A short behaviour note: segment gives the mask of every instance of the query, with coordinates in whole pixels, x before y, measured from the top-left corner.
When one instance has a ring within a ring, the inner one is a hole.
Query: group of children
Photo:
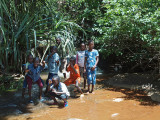
[[[69,71],[70,73],[70,78],[64,81],[65,82],[60,82],[60,77],[58,76],[58,72],[62,64],[63,60],[63,59],[59,57],[58,50],[57,46],[52,46],[50,49],[50,53],[42,63],[39,62],[41,61],[37,57],[33,59],[33,55],[29,55],[27,59],[29,61],[25,64],[24,69],[26,73],[25,78],[23,84],[22,97],[24,98],[25,89],[28,84],[29,101],[30,103],[34,102],[32,100],[31,93],[32,83],[37,83],[39,87],[39,97],[40,101],[43,101],[42,96],[42,89],[44,85],[43,81],[40,76],[41,71],[43,70],[47,62],[49,72],[48,77],[46,81],[46,89],[45,93],[48,93],[54,101],[53,105],[57,105],[58,103],[56,99],[54,98],[58,98],[63,100],[64,102],[64,107],[68,107],[68,103],[67,100],[70,95],[66,86],[68,86],[72,84],[75,84],[75,86],[81,94],[81,97],[85,96],[84,95],[79,85],[82,77],[84,78],[84,90],[86,86],[86,75],[87,77],[87,81],[88,87],[87,94],[92,93],[94,93],[94,87],[96,83],[96,69],[99,59],[99,55],[97,50],[93,49],[94,47],[94,41],[89,41],[88,44],[88,50],[86,50],[85,44],[81,43],[80,47],[80,51],[78,51],[76,57],[71,57],[68,63],[64,67],[68,73]],[[89,88],[92,83],[92,89]]]

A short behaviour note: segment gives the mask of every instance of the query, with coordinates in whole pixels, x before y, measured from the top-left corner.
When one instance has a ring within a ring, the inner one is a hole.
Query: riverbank
[[[65,108],[58,106],[41,103],[38,101],[37,97],[34,97],[34,104],[30,104],[26,101],[21,101],[21,91],[14,92],[6,94],[5,96],[1,96],[0,103],[0,119],[3,120],[42,120],[46,119],[55,120],[104,120],[144,120],[150,120],[151,118],[155,120],[159,120],[159,115],[160,109],[159,102],[154,102],[147,94],[144,90],[133,90],[126,88],[116,87],[112,87],[107,83],[110,81],[118,81],[114,78],[119,78],[120,75],[106,74],[98,74],[97,77],[97,83],[96,87],[95,94],[88,94],[90,95],[85,94],[84,98],[72,97],[68,100],[69,106]],[[33,95],[36,96],[38,92],[37,86],[35,84],[33,91]],[[47,79],[47,73],[42,74],[42,79]],[[128,75],[131,77],[136,76]],[[48,99],[49,102],[53,102],[51,101]],[[27,94],[26,99],[27,101]]]

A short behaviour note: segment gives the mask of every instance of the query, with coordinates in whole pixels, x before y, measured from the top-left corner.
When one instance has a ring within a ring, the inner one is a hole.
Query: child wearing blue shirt
[[[46,61],[48,64],[48,68],[49,72],[47,81],[46,82],[47,87],[48,85],[48,81],[50,78],[51,80],[54,75],[58,75],[59,67],[59,55],[57,53],[57,47],[55,46],[51,46],[50,51],[51,53],[47,56]],[[48,90],[47,89],[48,87],[46,89],[46,93]]]
[[[39,59],[37,56],[35,59],[34,57],[33,64],[29,65],[27,71],[28,69],[27,77],[26,75],[26,79],[28,86],[29,98],[29,102],[32,103],[33,103],[32,99],[31,94],[32,83],[37,83],[39,87],[39,97],[40,101],[42,98],[42,92],[43,84],[41,80],[40,75],[41,72],[45,66],[45,62],[43,60],[42,64],[39,63]]]
[[[87,74],[88,91],[87,93],[94,93],[93,90],[94,92],[94,87],[96,83],[96,69],[99,59],[99,54],[97,50],[93,49],[94,47],[94,41],[90,40],[88,43],[89,47],[89,50],[86,50],[85,53],[85,61],[84,72],[88,73]],[[92,88],[90,92],[90,84],[92,84]]]

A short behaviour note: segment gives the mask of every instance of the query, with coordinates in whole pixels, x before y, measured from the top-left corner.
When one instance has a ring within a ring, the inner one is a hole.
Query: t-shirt
[[[34,82],[36,82],[39,78],[40,80],[40,73],[42,72],[43,68],[44,67],[40,66],[36,67],[35,69],[33,64],[30,64],[28,67],[29,72],[26,74],[30,77],[31,77]]]
[[[58,74],[59,66],[59,65],[55,62],[59,60],[59,55],[56,53],[54,54],[49,58],[51,59],[48,59],[49,55],[47,56],[46,61],[47,63],[48,61],[48,65],[49,73]]]
[[[28,66],[31,64],[33,64],[28,62],[25,64],[26,69],[28,69]]]
[[[76,57],[76,62],[80,67],[84,67],[85,55],[85,51],[78,51]]]
[[[66,92],[64,93],[68,96],[70,96],[70,94],[65,84],[61,82],[59,82],[58,89],[56,88],[58,87],[56,87],[52,84],[50,88],[50,89],[54,89],[58,92]],[[59,95],[61,95],[60,93]]]
[[[85,52],[85,56],[87,59],[86,64],[86,68],[89,68],[93,67],[96,63],[96,57],[100,55],[99,54],[97,50],[94,49],[91,51],[86,50]]]
[[[77,75],[74,70],[71,66],[70,64],[69,67],[67,69],[68,72],[70,72],[70,78],[74,79],[78,79],[76,78],[80,77],[80,73],[78,64],[75,64],[74,67],[77,72]]]

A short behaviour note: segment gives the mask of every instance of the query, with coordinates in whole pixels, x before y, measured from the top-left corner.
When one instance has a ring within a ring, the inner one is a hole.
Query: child
[[[68,104],[67,100],[70,95],[70,93],[69,93],[67,88],[65,84],[61,82],[60,83],[60,79],[58,75],[54,75],[52,78],[52,79],[49,80],[48,90],[52,99],[54,100],[54,103],[51,105],[58,105],[58,103],[55,97],[56,97],[63,100],[64,102],[64,107],[67,107],[68,105]]]
[[[33,56],[31,54],[27,56],[27,63],[26,64],[24,64],[23,69],[25,71],[25,75],[26,75],[26,73],[27,71],[26,70],[27,70],[29,65],[33,63]],[[23,82],[23,89],[22,89],[22,99],[24,99],[24,95],[25,95],[25,90],[27,86],[27,82],[25,78]],[[26,77],[26,76],[25,76]]]
[[[93,49],[94,47],[94,40],[93,42],[92,40],[88,42],[89,48],[89,50],[86,50],[85,55],[85,61],[84,65],[85,63],[84,69],[84,73],[86,70],[87,74],[87,78],[88,88],[88,92],[86,93],[93,93],[94,95],[94,86],[96,83],[96,69],[99,59],[99,54],[97,50]],[[92,89],[90,92],[90,84],[92,84]]]
[[[75,65],[76,59],[75,57],[71,57],[70,60],[70,62],[67,66],[67,70],[66,68],[67,72],[70,72],[70,78],[63,82],[68,86],[71,84],[75,84],[75,87],[80,91],[81,95],[80,97],[83,97],[84,95],[78,84],[80,83],[80,74],[79,67],[76,63]]]
[[[48,63],[48,67],[49,71],[48,78],[46,82],[46,83],[48,87],[48,81],[50,78],[51,80],[54,75],[58,75],[59,67],[59,55],[57,53],[57,47],[56,46],[52,46],[50,50],[51,53],[47,56],[46,61]],[[48,89],[48,88],[47,86],[46,89],[46,93]]]
[[[66,78],[66,70],[67,60],[68,50],[65,50],[64,44],[63,43],[60,37],[57,37],[56,40],[57,45],[58,49],[58,53],[60,57],[60,63],[61,63],[59,68],[61,73],[63,73],[65,80]]]
[[[84,79],[84,90],[86,86],[86,79],[84,73],[84,68],[85,54],[85,44],[83,43],[81,43],[80,47],[80,51],[77,52],[76,59],[76,64],[78,64],[80,72],[81,77],[85,78]]]
[[[39,99],[42,100],[42,92],[43,84],[41,80],[40,75],[41,72],[45,66],[45,62],[43,60],[42,64],[39,63],[39,59],[38,57],[34,58],[33,63],[34,64],[29,65],[27,71],[28,69],[27,77],[26,75],[26,80],[28,85],[29,97],[29,102],[32,103],[33,103],[32,99],[31,94],[32,83],[37,83],[39,87]]]

